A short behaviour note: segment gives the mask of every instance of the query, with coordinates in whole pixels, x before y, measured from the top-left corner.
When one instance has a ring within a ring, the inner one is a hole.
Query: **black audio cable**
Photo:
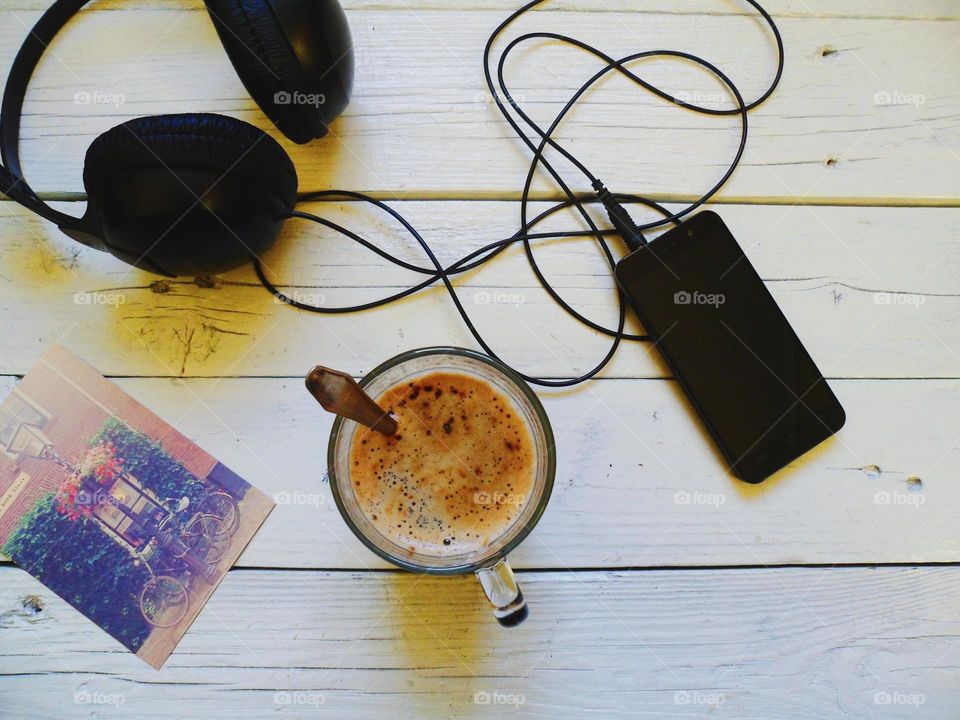
[[[645,341],[649,337],[625,333],[626,303],[618,289],[619,310],[617,328],[608,328],[585,317],[565,300],[548,281],[537,263],[532,244],[562,238],[594,237],[612,272],[617,262],[606,238],[619,235],[631,252],[645,244],[643,232],[675,223],[709,201],[727,182],[740,163],[748,138],[748,113],[769,98],[780,82],[784,65],[784,45],[775,21],[756,0],[744,0],[764,19],[777,45],[778,60],[775,76],[765,92],[747,105],[733,81],[715,65],[691,53],[669,50],[644,51],[616,59],[586,43],[565,35],[543,32],[526,33],[511,40],[498,57],[495,85],[490,62],[494,43],[518,18],[547,0],[533,0],[506,18],[491,34],[484,49],[484,74],[488,90],[504,118],[533,155],[521,194],[519,230],[510,237],[487,244],[444,268],[427,242],[410,222],[386,203],[363,193],[335,190],[310,193],[300,198],[301,202],[338,199],[366,202],[391,216],[412,236],[431,262],[429,267],[407,262],[339,224],[317,215],[294,210],[288,216],[318,223],[355,242],[393,264],[426,277],[422,281],[392,295],[358,305],[335,308],[317,306],[301,302],[284,294],[267,278],[260,260],[254,257],[254,269],[265,288],[282,301],[299,309],[322,314],[344,314],[380,307],[442,282],[470,333],[487,354],[505,364],[479,333],[459,299],[451,278],[481,266],[515,243],[522,243],[531,268],[541,286],[566,313],[590,329],[613,338],[609,350],[594,368],[577,377],[556,379],[534,377],[517,371],[527,382],[546,387],[569,387],[594,377],[606,367],[624,340]],[[722,177],[708,191],[675,214],[649,198],[612,192],[579,160],[552,137],[560,124],[590,88],[614,71],[663,100],[697,113],[718,116],[739,116],[742,125],[739,146]],[[503,73],[510,55],[519,46],[538,39],[564,43],[590,53],[604,65],[573,94],[546,130],[531,119],[509,92]],[[722,82],[736,102],[735,108],[719,109],[696,105],[671,95],[639,77],[628,66],[648,58],[674,58],[702,68]],[[530,219],[530,189],[538,167],[545,169],[566,198]],[[557,152],[586,177],[594,191],[594,196],[577,196],[545,155],[547,146]],[[533,232],[547,218],[568,208],[575,208],[589,229],[563,232]],[[662,218],[642,224],[635,223],[626,206],[639,204],[660,213]],[[613,229],[599,229],[587,208],[599,202],[605,209]],[[520,122],[533,132],[535,139],[530,139]]]

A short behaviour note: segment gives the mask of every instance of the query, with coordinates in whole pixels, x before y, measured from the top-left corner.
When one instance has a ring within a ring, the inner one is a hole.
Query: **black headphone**
[[[263,131],[243,121],[216,114],[184,114],[143,117],[120,124],[98,137],[87,150],[83,177],[89,203],[83,218],[75,218],[51,208],[29,187],[22,173],[19,154],[19,129],[27,85],[45,49],[70,19],[91,0],[57,0],[38,21],[20,49],[11,68],[0,111],[0,192],[56,225],[67,235],[83,244],[107,252],[136,267],[167,276],[225,272],[240,266],[269,249],[297,200],[298,179],[294,165],[282,147]],[[352,88],[354,69],[352,40],[345,15],[337,0],[203,0],[235,70],[255,102],[287,138],[300,145],[325,135],[329,124],[347,107]]]

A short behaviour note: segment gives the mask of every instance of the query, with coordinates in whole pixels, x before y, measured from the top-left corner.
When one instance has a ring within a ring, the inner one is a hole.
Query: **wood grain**
[[[558,469],[552,500],[539,526],[512,558],[522,568],[664,567],[717,565],[958,562],[960,557],[955,511],[960,501],[955,471],[960,461],[960,389],[956,381],[840,381],[832,384],[848,414],[847,427],[836,437],[759,487],[732,479],[675,383],[652,380],[607,380],[573,392],[542,394],[557,439]],[[314,402],[299,379],[172,380],[123,378],[119,385],[279,503],[240,561],[246,567],[337,568],[387,568],[360,544],[342,521],[325,481],[326,453],[332,418]]]
[[[886,4],[877,17],[783,17],[780,24],[790,53],[781,91],[751,118],[752,138],[742,167],[725,190],[727,200],[873,204],[957,204],[960,181],[958,114],[960,76],[948,70],[956,65],[959,25],[954,4],[920,4],[920,14],[948,15],[948,19],[885,19]],[[486,38],[507,10],[401,10],[379,6],[349,13],[359,54],[355,100],[329,140],[290,150],[299,168],[302,191],[334,187],[371,190],[387,197],[462,198],[513,198],[519,194],[529,155],[493,108],[482,80],[481,53]],[[134,115],[206,110],[237,116],[273,131],[243,89],[198,3],[153,4],[118,12],[91,12],[54,43],[29,94],[23,128],[25,168],[38,190],[56,197],[81,192],[82,157],[95,135]],[[678,200],[698,196],[718,178],[737,146],[737,122],[678,110],[613,78],[560,128],[557,137],[613,189]],[[581,12],[546,9],[523,21],[515,30],[570,31],[616,55],[663,47],[699,53],[730,73],[747,98],[757,96],[773,77],[774,50],[756,18],[727,14]],[[507,71],[513,95],[540,123],[551,119],[574,89],[595,70],[597,64],[568,49],[551,46],[527,54]],[[641,67],[644,76],[668,89],[721,107],[727,101],[716,81],[678,64],[649,61]],[[4,8],[0,13],[0,67],[6,67],[37,11]],[[76,105],[77,93],[116,100]],[[554,186],[538,181],[538,194],[556,196]],[[722,3],[697,3],[709,13]],[[871,5],[858,2],[859,12],[871,15]]]
[[[24,373],[51,342],[67,342],[104,374],[155,376],[301,376],[317,362],[360,376],[389,357],[415,347],[449,344],[475,346],[445,293],[440,287],[386,308],[337,317],[317,317],[280,304],[262,289],[250,269],[233,272],[205,288],[188,279],[170,283],[134,270],[110,256],[78,246],[47,223],[30,218],[7,202],[0,205],[0,303],[0,333],[5,338],[0,373]],[[960,268],[954,229],[960,222],[956,209],[896,209],[724,206],[718,208],[825,374],[830,377],[957,377],[960,354],[960,302],[955,287]],[[604,357],[609,341],[565,315],[537,284],[520,248],[457,281],[460,296],[479,329],[506,361],[529,373],[561,377],[585,371]],[[355,304],[394,294],[422,277],[390,265],[365,250],[304,221],[291,221],[266,261],[271,276],[287,284],[299,298],[332,306]],[[516,230],[520,216],[514,203],[406,202],[395,205],[419,227],[445,264]],[[564,296],[590,318],[614,326],[617,318],[612,276],[593,240],[556,242],[537,250],[545,274]],[[414,242],[367,208],[335,203],[303,206],[358,231],[406,260],[425,263]],[[607,377],[665,377],[668,371],[648,345],[626,344],[607,371]],[[580,222],[568,215],[542,228],[579,229]]]
[[[522,573],[520,579],[532,608],[528,622],[513,631],[498,629],[473,578],[421,578],[403,574],[232,572],[159,676],[23,572],[0,567],[0,625],[5,651],[0,657],[0,700],[29,703],[31,718],[106,717],[169,718],[174,707],[178,717],[267,717],[568,718],[707,717],[808,719],[861,718],[952,719],[960,698],[956,670],[960,657],[960,613],[954,600],[960,590],[959,568],[919,568],[656,572]]]
[[[830,0],[767,0],[762,4],[771,14],[794,17],[831,18],[838,17],[901,19],[960,19],[960,9],[950,0],[912,0],[908,4],[895,0],[848,0],[840,5]],[[748,14],[752,12],[747,4],[739,0],[649,0],[638,7],[635,0],[610,0],[596,1],[574,0],[548,0],[542,8],[551,11],[587,11],[597,14],[628,11],[634,14],[653,14],[673,12],[679,14]],[[340,0],[340,4],[348,11],[365,10],[418,11],[428,9],[445,9],[456,11],[476,9],[476,4],[467,0]],[[129,0],[96,0],[83,8],[82,13],[118,11],[138,11],[161,8],[166,9],[197,10],[194,0],[144,0],[134,3]],[[49,3],[45,0],[8,0],[4,5],[12,10],[45,10]],[[484,0],[483,7],[487,10],[514,11],[522,4],[514,0]]]
[[[956,469],[960,463],[960,261],[954,228],[960,224],[960,3],[943,0],[764,0],[785,34],[787,68],[779,92],[752,117],[748,153],[717,206],[847,408],[848,426],[835,438],[759,488],[732,480],[664,365],[644,346],[624,346],[602,380],[568,392],[541,393],[559,441],[558,474],[551,504],[538,528],[511,558],[532,608],[530,621],[511,633],[497,627],[473,578],[423,578],[390,571],[348,532],[324,481],[330,419],[306,393],[300,377],[318,361],[360,376],[386,358],[416,346],[473,343],[441,290],[361,315],[319,318],[284,308],[259,287],[250,269],[201,280],[164,281],[76,245],[10,202],[0,201],[0,397],[51,343],[61,341],[280,503],[161,673],[155,673],[24,572],[0,564],[0,715],[20,718],[117,717],[557,718],[954,719],[960,702],[960,580]],[[301,191],[339,187],[387,197],[420,228],[445,263],[516,230],[529,153],[496,113],[482,80],[481,51],[488,34],[519,0],[344,0],[358,47],[355,100],[328,139],[299,148],[281,140],[298,165]],[[205,110],[239,117],[278,135],[242,88],[198,0],[97,0],[53,45],[31,86],[23,126],[24,165],[34,186],[51,200],[83,201],[83,154],[96,135],[131,116]],[[613,189],[681,202],[698,196],[719,177],[737,145],[737,123],[677,111],[615,78],[596,90],[556,134]],[[729,72],[749,99],[769,83],[775,59],[763,27],[740,0],[552,0],[514,29],[567,31],[615,55],[666,47],[699,53]],[[561,376],[588,369],[605,351],[606,341],[572,322],[542,293],[519,251],[456,281],[471,317],[505,359],[528,372]],[[398,291],[415,278],[311,225],[290,222],[265,264],[289,293],[330,306],[362,302]],[[506,74],[514,95],[536,119],[546,122],[597,65],[561,47],[519,53]],[[538,251],[545,273],[563,295],[595,321],[615,320],[611,275],[590,241],[566,241]],[[410,261],[423,257],[397,229],[354,203],[314,203],[305,207],[357,230]],[[5,0],[0,8],[0,77],[4,76],[27,30],[51,0]],[[715,82],[687,67],[648,61],[637,70],[669,90],[716,103],[727,102]],[[556,188],[538,177],[535,197],[556,198]],[[563,215],[545,227],[578,228],[577,220]],[[577,191],[588,187],[560,163]],[[79,214],[82,202],[61,202],[60,208]]]

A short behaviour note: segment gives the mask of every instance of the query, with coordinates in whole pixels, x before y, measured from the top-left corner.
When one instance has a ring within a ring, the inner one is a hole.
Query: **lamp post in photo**
[[[21,455],[36,459],[50,459],[66,472],[70,474],[77,472],[75,468],[60,457],[54,449],[54,443],[40,428],[30,422],[21,422],[17,427],[5,448],[7,452],[13,455]]]

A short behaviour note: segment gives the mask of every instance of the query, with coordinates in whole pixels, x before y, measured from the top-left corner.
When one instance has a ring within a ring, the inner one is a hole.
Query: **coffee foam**
[[[483,380],[457,373],[437,372],[394,386],[377,398],[378,404],[397,417],[399,432],[389,437],[365,428],[358,428],[352,440],[350,456],[352,489],[365,516],[381,534],[411,553],[442,557],[481,550],[503,536],[522,512],[533,490],[535,463],[532,435],[524,419],[506,396]]]

